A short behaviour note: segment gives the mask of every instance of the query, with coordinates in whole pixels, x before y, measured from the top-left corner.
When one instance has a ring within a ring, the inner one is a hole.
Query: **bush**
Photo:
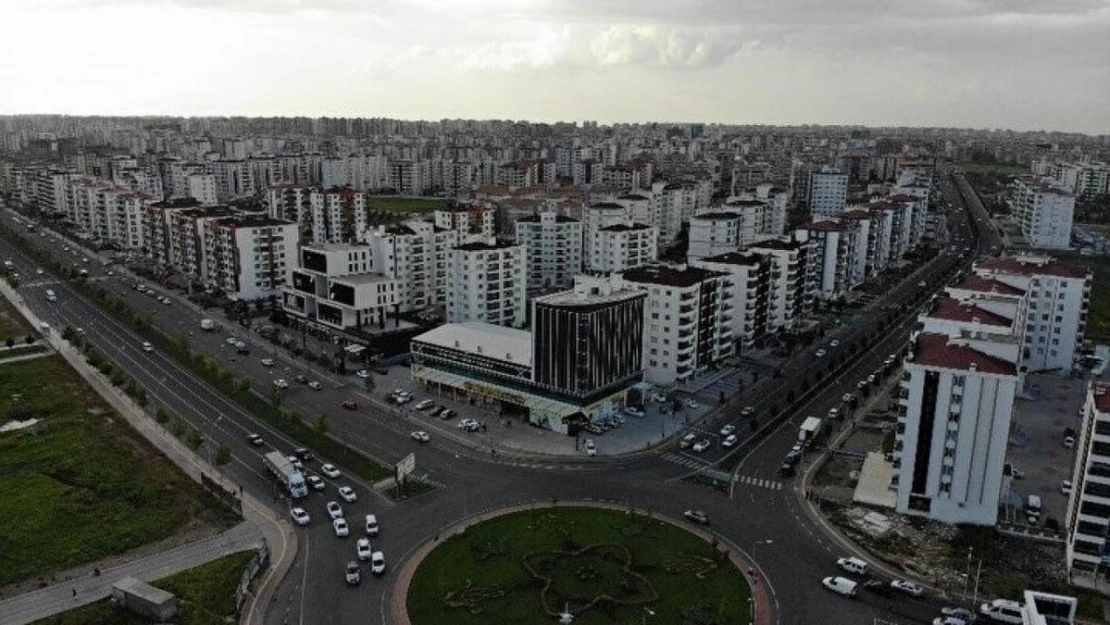
[[[194,450],[198,450],[204,440],[200,432],[195,429],[190,428],[185,436],[185,442]]]
[[[25,344],[30,345],[34,343],[36,339],[35,339],[33,335],[27,335],[24,340]]]
[[[5,340],[5,343],[8,348],[12,348],[15,344],[15,339],[10,337]]]
[[[167,423],[171,417],[170,413],[163,407],[159,406],[155,413],[155,418],[158,423],[163,424]]]

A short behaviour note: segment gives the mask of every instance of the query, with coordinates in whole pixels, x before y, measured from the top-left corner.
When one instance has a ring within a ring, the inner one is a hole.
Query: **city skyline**
[[[370,3],[347,0],[263,2],[259,0],[170,0],[149,4],[123,0],[15,0],[4,12],[14,23],[49,24],[54,46],[42,46],[40,28],[14,29],[0,46],[0,52],[18,61],[0,66],[0,81],[21,86],[0,97],[0,114],[264,116],[520,119],[539,121],[659,122],[930,126],[1070,131],[1100,134],[1110,130],[1110,111],[1102,104],[1110,98],[1110,3],[1099,0],[1071,0],[1054,4],[931,1],[904,7],[877,6],[865,1],[824,2],[813,8],[798,2],[703,2],[681,7],[662,2],[593,2],[394,0]]]

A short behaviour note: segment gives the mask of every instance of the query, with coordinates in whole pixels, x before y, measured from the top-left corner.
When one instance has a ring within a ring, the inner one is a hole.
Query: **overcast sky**
[[[0,113],[369,116],[414,118],[506,118],[538,120],[679,121],[949,126],[1110,132],[1110,0],[0,0],[4,28],[0,41]]]

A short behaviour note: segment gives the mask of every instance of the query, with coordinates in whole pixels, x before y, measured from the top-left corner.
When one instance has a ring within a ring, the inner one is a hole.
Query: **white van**
[[[823,586],[829,590],[846,597],[853,597],[856,595],[857,583],[846,578],[837,576],[838,577],[827,577],[822,580]]]
[[[1021,612],[1022,605],[1018,602],[1010,600],[1000,599],[996,599],[990,602],[982,604],[980,608],[980,614],[988,618],[997,622],[1019,625],[1023,623]]]
[[[46,293],[46,299],[51,302],[56,302],[57,298],[55,292],[52,290],[46,290],[45,295]]]
[[[864,561],[855,557],[842,557],[837,560],[837,565],[842,569],[854,575],[865,576],[868,574],[868,564]]]

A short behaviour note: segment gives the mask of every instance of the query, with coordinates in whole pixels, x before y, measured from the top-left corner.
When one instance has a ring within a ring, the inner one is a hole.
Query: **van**
[[[57,298],[55,292],[52,290],[46,290],[45,295],[46,293],[46,299],[51,302],[56,302]]]
[[[837,560],[837,565],[842,569],[854,575],[865,576],[868,574],[868,564],[864,561],[855,557],[842,557]]]
[[[855,597],[857,589],[857,583],[846,578],[837,576],[838,577],[827,577],[822,580],[822,585],[829,590],[846,597]]]
[[[997,622],[1019,625],[1023,623],[1021,612],[1022,605],[1016,601],[1001,599],[996,599],[990,602],[981,604],[979,611],[981,615]]]

